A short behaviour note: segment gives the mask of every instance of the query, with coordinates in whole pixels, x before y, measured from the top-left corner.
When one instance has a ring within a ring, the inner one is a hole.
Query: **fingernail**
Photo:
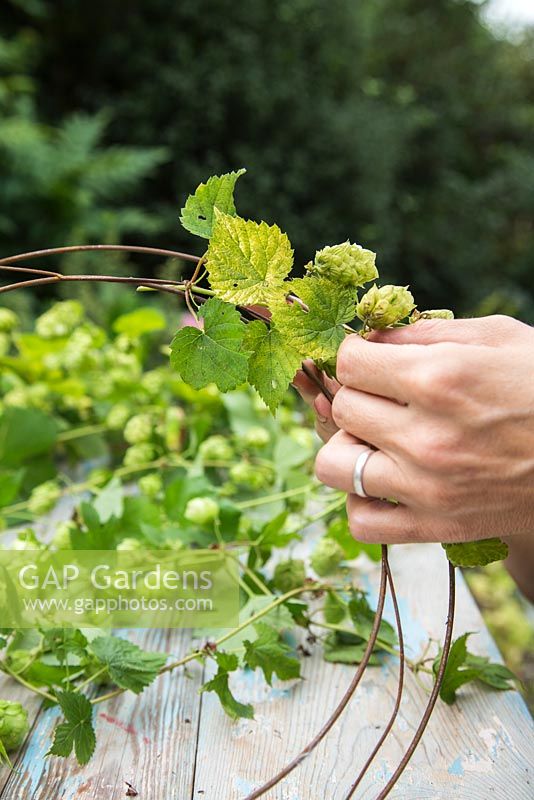
[[[325,424],[328,422],[328,418],[319,414],[317,414],[317,418],[320,423],[324,425]]]

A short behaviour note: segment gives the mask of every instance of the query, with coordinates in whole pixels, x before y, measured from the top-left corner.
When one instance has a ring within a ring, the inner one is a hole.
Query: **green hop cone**
[[[36,333],[41,337],[47,339],[53,339],[67,336],[72,333],[77,326],[80,325],[84,317],[84,310],[82,304],[77,301],[70,300],[56,303],[36,320],[35,327]]]
[[[234,484],[240,487],[254,491],[260,490],[265,488],[271,484],[274,478],[274,473],[268,465],[254,465],[244,462],[240,462],[232,466],[229,471],[229,477]]]
[[[133,445],[126,450],[123,461],[124,466],[129,467],[139,467],[146,464],[150,464],[154,460],[156,453],[155,448],[149,443],[146,442]]]
[[[266,446],[270,443],[271,439],[270,433],[265,427],[255,426],[248,429],[242,437],[242,441],[245,447],[260,449]]]
[[[277,563],[275,568],[273,578],[274,587],[284,594],[303,585],[306,577],[305,566],[304,561],[300,559],[291,559]]]
[[[361,286],[370,281],[374,280],[379,276],[375,263],[376,257],[375,253],[360,246],[347,241],[341,244],[326,247],[316,253],[314,262],[309,268],[310,273],[330,280],[345,287],[356,287]]]
[[[162,490],[163,486],[163,482],[161,476],[157,473],[150,473],[150,474],[143,476],[138,483],[141,492],[150,498],[154,498],[158,496]]]
[[[223,435],[212,435],[204,440],[199,447],[199,453],[203,461],[230,461],[234,455],[234,451],[231,445]]]
[[[79,529],[75,522],[71,521],[65,521],[67,522],[62,522],[57,525],[51,542],[52,546],[58,550],[70,550],[72,546],[71,534],[76,533]]]
[[[18,749],[22,744],[29,730],[28,716],[27,712],[20,703],[12,702],[5,700],[0,700],[0,740],[8,752]]]
[[[454,319],[454,315],[453,311],[446,309],[438,309],[419,311],[416,308],[412,313],[409,319],[410,323],[414,323],[421,319],[443,319],[450,320]]]
[[[153,431],[153,424],[151,416],[147,414],[139,414],[132,417],[127,423],[124,430],[124,438],[129,444],[134,445],[146,442],[151,439]]]
[[[311,565],[315,572],[321,577],[329,575],[336,571],[344,558],[344,552],[338,543],[333,539],[326,537],[320,540],[316,546],[311,557]]]
[[[106,426],[112,430],[120,430],[124,428],[131,415],[131,410],[126,404],[117,404],[111,408],[106,418]]]
[[[357,315],[369,328],[380,329],[393,325],[408,316],[415,306],[413,296],[406,286],[385,285],[379,288],[375,283],[366,293],[357,305],[356,310]]]
[[[216,520],[219,515],[219,506],[217,502],[211,498],[207,497],[195,497],[188,501],[184,514],[185,518],[189,521],[197,525],[206,525]]]
[[[55,506],[61,495],[61,491],[58,485],[55,481],[51,480],[41,484],[34,488],[28,501],[28,507],[30,512],[36,516],[46,513]]]
[[[10,309],[6,308],[0,308],[0,332],[5,333],[9,333],[19,326],[20,321],[18,315]]]

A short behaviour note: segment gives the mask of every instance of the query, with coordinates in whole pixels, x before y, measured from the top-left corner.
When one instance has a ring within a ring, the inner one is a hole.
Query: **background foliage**
[[[95,0],[91,5],[77,0],[11,0],[2,10],[4,37],[0,44],[0,64],[3,74],[0,103],[9,112],[0,129],[0,158],[9,175],[0,189],[0,246],[3,251],[68,239],[120,238],[181,244],[175,211],[188,192],[206,175],[246,165],[254,177],[239,187],[240,207],[251,216],[283,222],[303,264],[322,244],[352,238],[379,252],[383,276],[395,282],[409,280],[418,286],[423,306],[455,305],[459,312],[504,310],[534,320],[532,225],[534,206],[534,156],[532,145],[534,78],[532,33],[512,42],[501,38],[481,23],[480,6],[470,0],[330,0],[252,0],[245,4],[226,0],[130,1],[127,16],[120,0]],[[43,168],[45,152],[55,155]],[[21,132],[12,142],[13,125]]]

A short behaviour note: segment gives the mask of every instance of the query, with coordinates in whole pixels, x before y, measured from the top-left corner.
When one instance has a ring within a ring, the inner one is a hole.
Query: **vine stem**
[[[387,562],[386,567],[388,583],[395,615],[399,647],[399,677],[396,698],[393,710],[383,732],[371,753],[362,767],[344,800],[350,800],[373,761],[389,735],[396,719],[401,704],[404,685],[405,665],[405,654],[404,641],[401,618],[392,574],[389,562]]]
[[[244,800],[255,800],[263,795],[290,774],[315,748],[329,732],[338,720],[354,694],[366,669],[377,639],[382,617],[387,587],[387,567],[388,563],[387,546],[382,544],[382,562],[380,586],[377,607],[370,636],[361,662],[348,688],[332,714],[317,734],[295,758],[267,782],[247,796]]]
[[[454,622],[455,602],[455,568],[449,561],[449,590],[448,611],[445,635],[442,652],[437,675],[426,707],[420,722],[414,735],[398,766],[386,785],[375,800],[384,800],[389,794],[408,764],[424,733],[440,692],[444,677],[451,645]]]
[[[263,617],[275,608],[289,599],[308,591],[313,591],[321,586],[318,584],[310,583],[289,591],[284,594],[279,596],[272,602],[252,616],[236,627],[232,629],[218,639],[212,644],[217,648],[226,641]],[[191,652],[182,658],[163,667],[159,672],[160,676],[205,655],[205,650],[200,649]],[[94,705],[99,704],[122,694],[126,690],[119,688],[104,695],[101,695],[90,701]]]

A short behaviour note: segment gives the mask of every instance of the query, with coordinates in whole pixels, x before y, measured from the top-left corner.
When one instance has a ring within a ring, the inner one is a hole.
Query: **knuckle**
[[[427,431],[414,440],[412,447],[412,457],[417,466],[434,471],[443,471],[452,472],[456,466],[462,441],[461,437],[455,430],[439,429]]]
[[[349,382],[354,371],[355,357],[355,348],[356,340],[359,338],[357,334],[351,334],[345,338],[338,349],[336,365],[336,375],[341,384]]]
[[[447,512],[453,510],[457,501],[453,487],[444,481],[434,481],[428,485],[424,491],[424,496],[426,500],[425,504],[429,509],[441,512]]]
[[[450,403],[463,388],[465,384],[465,378],[461,360],[458,356],[455,346],[447,344],[441,345],[436,345],[431,359],[414,371],[411,377],[411,384],[418,399],[424,403],[435,407]]]

